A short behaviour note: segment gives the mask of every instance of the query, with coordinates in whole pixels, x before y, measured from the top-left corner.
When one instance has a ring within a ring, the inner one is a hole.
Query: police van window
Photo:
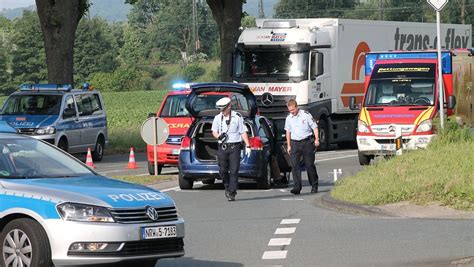
[[[98,94],[94,94],[89,97],[91,98],[92,114],[95,115],[102,114],[102,107],[99,96]]]
[[[160,117],[182,117],[189,116],[189,114],[185,106],[187,95],[171,95],[173,96],[168,96],[161,112]]]
[[[9,178],[16,179],[70,177],[96,175],[81,164],[75,159],[66,155],[55,148],[49,145],[34,139],[26,138],[17,138],[10,136],[0,139],[0,179],[7,179]]]
[[[92,98],[90,94],[79,94],[75,95],[75,101],[76,99],[79,115],[80,116],[88,116],[92,114],[93,113],[92,104]]]
[[[62,95],[13,95],[9,98],[8,98],[1,113],[3,115],[57,115],[59,114]]]

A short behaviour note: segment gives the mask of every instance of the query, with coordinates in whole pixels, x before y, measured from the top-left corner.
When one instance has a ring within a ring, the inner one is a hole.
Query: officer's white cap
[[[216,107],[220,109],[224,109],[231,101],[231,99],[227,97],[224,97],[220,99],[216,102]]]

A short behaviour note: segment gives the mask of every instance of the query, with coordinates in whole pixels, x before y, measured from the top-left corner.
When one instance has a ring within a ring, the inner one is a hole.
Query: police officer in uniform
[[[246,144],[245,152],[248,157],[251,151],[246,127],[244,124],[242,116],[237,112],[231,110],[231,99],[227,97],[223,97],[216,102],[216,106],[220,111],[220,113],[214,117],[212,128],[213,136],[218,139],[218,158],[219,174],[225,186],[225,195],[228,201],[234,201],[237,193],[238,183],[238,175],[240,164],[240,154],[242,147],[242,139]]]
[[[300,170],[301,155],[303,158],[307,173],[309,182],[312,187],[311,193],[317,193],[318,189],[318,176],[314,162],[315,160],[315,150],[319,145],[318,127],[311,114],[304,110],[299,110],[297,103],[293,98],[287,102],[287,107],[290,114],[286,118],[285,124],[286,136],[288,147],[288,153],[290,153],[292,166],[292,173],[294,182],[294,186],[290,193],[299,194],[302,188],[301,169]],[[314,135],[314,143],[312,137],[313,133]]]

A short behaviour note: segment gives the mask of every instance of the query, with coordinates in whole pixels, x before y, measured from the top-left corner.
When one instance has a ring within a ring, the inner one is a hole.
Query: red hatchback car
[[[157,152],[158,174],[161,174],[162,168],[165,166],[177,166],[180,150],[181,139],[186,133],[192,121],[192,117],[185,108],[186,99],[190,92],[188,85],[187,87],[179,90],[169,91],[164,99],[160,108],[156,115],[164,120],[169,126],[169,136],[165,143],[157,146]],[[154,150],[152,145],[147,145],[147,149],[148,169],[150,174],[154,176]]]

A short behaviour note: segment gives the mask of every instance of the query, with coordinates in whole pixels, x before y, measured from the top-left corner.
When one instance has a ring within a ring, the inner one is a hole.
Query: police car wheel
[[[194,181],[193,180],[189,180],[184,177],[181,171],[180,170],[178,175],[179,185],[180,189],[192,189]]]
[[[15,266],[48,267],[53,266],[51,258],[50,246],[47,235],[39,223],[34,220],[27,218],[20,218],[9,222],[2,231],[0,237],[1,242],[0,251],[0,266],[17,267]]]
[[[95,146],[95,150],[92,153],[92,157],[94,161],[101,161],[103,157],[104,152],[105,142],[102,136],[100,136],[97,141]]]
[[[63,139],[62,137],[58,144],[58,148],[59,148],[66,152],[68,151],[68,144],[67,140],[63,137]]]
[[[267,162],[267,163],[264,169],[263,168],[262,176],[258,178],[257,183],[257,187],[260,189],[270,189],[271,187],[271,179],[272,181],[271,172],[271,167],[269,162]]]

